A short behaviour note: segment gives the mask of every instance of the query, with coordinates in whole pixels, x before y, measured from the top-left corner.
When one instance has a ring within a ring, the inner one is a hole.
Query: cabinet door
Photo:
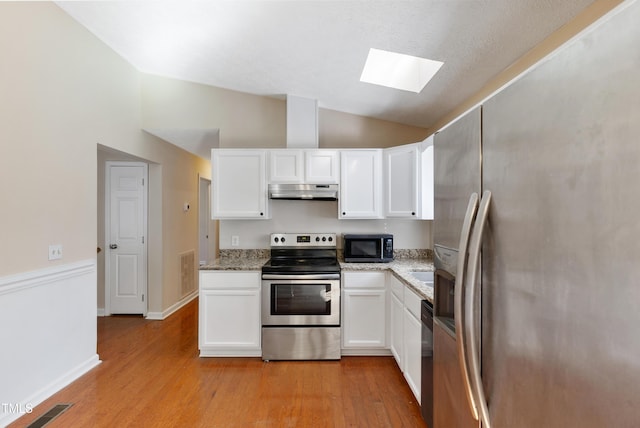
[[[269,150],[269,183],[302,183],[304,179],[304,158],[302,150],[286,149],[277,150]]]
[[[418,176],[418,170],[419,144],[410,144],[389,149],[385,149],[384,156],[385,182],[385,213],[387,217],[394,217],[417,218],[419,213],[418,196],[419,187]]]
[[[403,330],[404,316],[403,303],[392,293],[390,293],[391,298],[390,305],[390,349],[401,371],[404,372],[405,369],[404,364],[403,342],[404,342]]]
[[[359,289],[347,290],[346,288],[343,292],[343,348],[386,348],[386,289]]]
[[[250,218],[269,218],[268,206],[266,178],[266,150],[255,150],[213,149],[212,154],[212,218],[217,219]]]
[[[341,150],[340,167],[341,171],[340,178],[339,219],[370,219],[383,217],[382,202],[383,197],[382,186],[382,151],[378,149],[363,149],[359,150]]]
[[[405,360],[404,369],[404,376],[419,403],[421,399],[421,321],[414,316],[406,307],[404,310],[404,356]]]
[[[260,290],[260,275],[256,272],[200,272],[199,314],[199,348],[202,356],[259,356],[261,347]]]
[[[309,184],[338,184],[340,172],[339,165],[339,159],[338,152],[333,150],[307,150],[305,153],[305,182]]]

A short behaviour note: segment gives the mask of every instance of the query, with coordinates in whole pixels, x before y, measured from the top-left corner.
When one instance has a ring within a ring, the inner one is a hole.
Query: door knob
[[[118,247],[118,245],[116,244],[110,244],[109,248],[112,249],[117,249]]]

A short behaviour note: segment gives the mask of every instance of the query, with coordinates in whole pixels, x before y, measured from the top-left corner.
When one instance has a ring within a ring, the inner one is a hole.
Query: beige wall
[[[325,109],[319,109],[319,146],[323,148],[384,148],[422,141],[430,135],[427,129],[376,119]]]
[[[96,257],[96,143],[135,139],[138,117],[138,76],[133,69],[52,3],[4,2],[0,4],[0,51],[2,55],[0,84],[2,125],[0,129],[0,192],[2,203],[0,222],[2,229],[0,252],[0,275],[23,272]],[[48,261],[48,244],[63,244],[63,259],[53,262]]]
[[[9,275],[89,259],[98,259],[99,277],[103,271],[103,252],[96,256],[96,246],[104,247],[104,208],[97,209],[103,198],[103,167],[97,164],[116,156],[113,151],[98,156],[98,145],[125,153],[150,164],[149,237],[149,312],[160,312],[180,300],[179,254],[198,247],[197,229],[198,175],[210,178],[210,163],[140,130],[141,80],[140,73],[55,5],[48,2],[4,3],[0,4],[0,51],[3,57],[2,67],[0,115],[3,119],[0,129],[0,195],[2,199],[0,249],[0,275]],[[48,261],[48,244],[62,244],[63,258],[57,261]],[[187,214],[182,211],[183,202],[191,202],[192,208]]]
[[[220,148],[281,148],[286,146],[286,102],[283,96],[279,98],[253,95],[195,83],[146,74],[142,74],[142,121],[144,129],[220,129]],[[319,147],[326,148],[387,147],[421,141],[429,135],[426,129],[319,108]]]

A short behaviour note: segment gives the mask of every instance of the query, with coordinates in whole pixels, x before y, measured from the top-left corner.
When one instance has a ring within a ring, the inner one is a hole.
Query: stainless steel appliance
[[[346,262],[362,262],[369,263],[378,262],[383,263],[393,261],[393,235],[389,234],[347,234],[343,235],[343,244],[344,258]]]
[[[269,184],[268,189],[270,199],[301,200],[316,200],[335,201],[338,199],[339,187],[337,184]]]
[[[640,120],[640,55],[629,55],[640,43],[640,2],[627,2],[475,109],[435,135],[435,207],[434,244],[457,251],[457,265],[454,274],[454,329],[436,314],[434,321],[434,428],[481,426],[486,428],[573,427],[637,427],[640,404],[640,323],[638,273],[640,225],[636,215],[640,206]]]
[[[433,334],[433,305],[424,299],[421,304],[421,321],[422,325],[421,340],[421,411],[424,420],[429,428],[433,427]]]
[[[283,360],[340,359],[340,267],[337,260],[336,235],[331,233],[317,234],[271,234],[271,258],[262,268],[262,360]]]

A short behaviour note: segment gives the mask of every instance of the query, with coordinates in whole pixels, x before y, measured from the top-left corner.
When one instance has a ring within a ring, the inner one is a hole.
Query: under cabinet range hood
[[[338,190],[339,188],[337,184],[269,184],[269,198],[272,199],[299,200],[317,200],[334,201],[338,199]]]

